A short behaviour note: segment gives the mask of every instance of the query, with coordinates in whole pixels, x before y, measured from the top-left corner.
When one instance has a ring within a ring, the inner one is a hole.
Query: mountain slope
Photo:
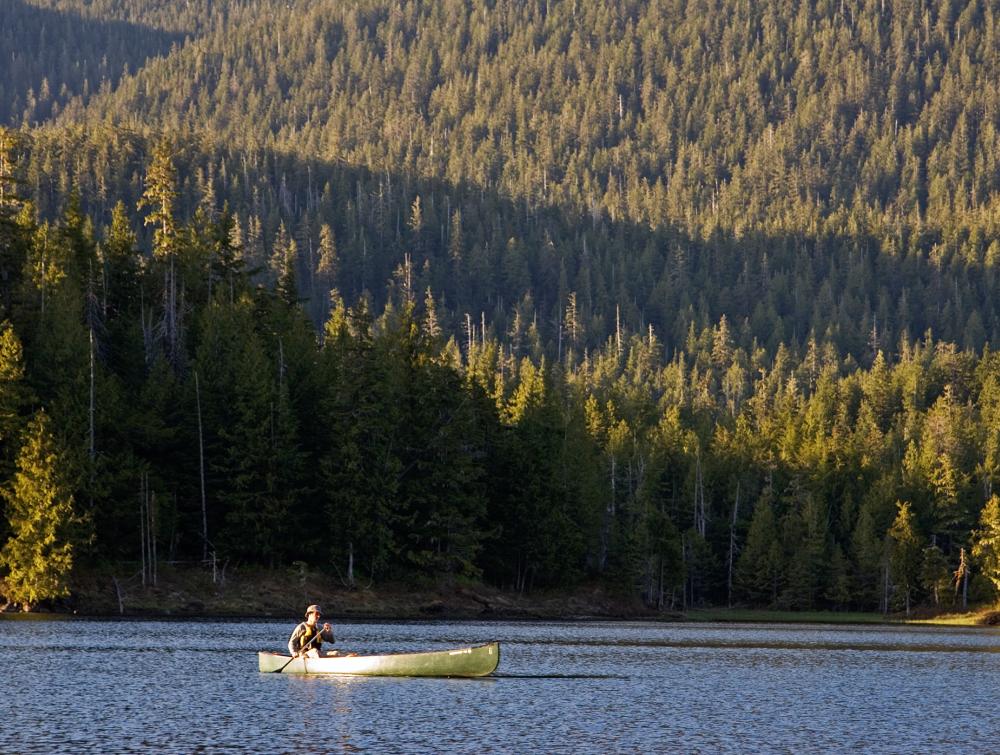
[[[996,3],[867,2],[852,8],[833,2],[470,2],[398,3],[303,1],[233,5],[190,42],[59,121],[191,134],[219,199],[229,199],[247,224],[260,221],[265,246],[283,221],[315,245],[320,222],[335,226],[345,259],[340,287],[349,295],[380,289],[407,253],[446,302],[453,324],[485,310],[501,333],[511,328],[517,303],[520,317],[541,318],[543,332],[554,345],[570,292],[577,292],[590,345],[600,344],[620,317],[636,331],[651,321],[673,346],[724,315],[740,326],[743,343],[804,342],[811,332],[862,359],[926,330],[975,349],[1000,335],[995,305],[1000,176],[1000,74],[995,31]],[[233,177],[233,162],[251,163],[240,183]],[[460,213],[461,240],[455,241],[455,210]]]

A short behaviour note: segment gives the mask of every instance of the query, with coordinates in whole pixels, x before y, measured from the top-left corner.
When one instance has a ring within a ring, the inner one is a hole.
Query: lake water
[[[626,623],[351,623],[335,625],[339,647],[364,652],[440,649],[498,639],[502,644],[498,677],[474,680],[308,677],[258,673],[256,650],[282,649],[295,622],[4,619],[0,623],[0,753],[254,752],[269,753],[362,752],[418,753],[655,752],[1000,752],[1000,632],[988,629]]]

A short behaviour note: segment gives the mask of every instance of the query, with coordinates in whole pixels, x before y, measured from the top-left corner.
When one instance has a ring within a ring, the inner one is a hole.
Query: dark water
[[[338,646],[363,652],[435,649],[498,639],[503,643],[498,677],[476,680],[302,677],[257,673],[256,650],[282,648],[295,622],[92,621],[0,620],[0,753],[166,752],[356,752],[636,752],[1000,752],[1000,633],[983,629],[833,627],[818,625],[690,625],[635,623],[503,623],[345,624],[337,626]]]

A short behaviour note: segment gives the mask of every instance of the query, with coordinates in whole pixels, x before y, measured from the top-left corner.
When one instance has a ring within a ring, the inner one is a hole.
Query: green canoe
[[[333,656],[317,658],[300,657],[292,660],[290,655],[265,652],[258,653],[260,673],[277,672],[299,674],[436,677],[477,677],[491,674],[499,664],[499,642],[493,642],[483,645],[449,650],[413,653],[401,653],[382,655]]]

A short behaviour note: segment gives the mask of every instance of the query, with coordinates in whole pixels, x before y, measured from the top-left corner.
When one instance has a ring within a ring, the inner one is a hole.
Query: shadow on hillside
[[[0,86],[0,123],[16,124],[42,122],[63,108],[76,97],[85,101],[104,86],[114,88],[126,69],[133,73],[150,58],[166,54],[172,46],[184,42],[184,35],[115,20],[99,20],[72,13],[36,7],[23,0],[3,0],[0,4],[0,59],[5,70]]]
[[[327,223],[334,229],[339,260],[333,284],[349,303],[367,291],[376,312],[380,311],[407,255],[412,259],[411,287],[419,304],[430,287],[444,331],[464,342],[469,325],[529,350],[529,325],[535,324],[548,354],[601,347],[620,324],[624,332],[646,335],[651,324],[667,355],[685,348],[693,323],[696,333],[727,318],[734,344],[750,349],[755,343],[773,354],[782,343],[804,349],[812,334],[865,365],[874,357],[873,344],[890,355],[897,350],[900,337],[919,338],[929,329],[935,338],[980,350],[986,342],[1000,343],[1000,283],[994,270],[956,259],[932,261],[925,250],[935,239],[922,239],[916,254],[888,254],[876,238],[864,237],[713,233],[709,238],[694,237],[675,227],[656,228],[562,207],[542,206],[467,183],[454,184],[264,150],[246,153],[191,137],[177,154],[181,184],[180,212],[189,218],[203,197],[194,177],[211,175],[218,204],[226,200],[240,217],[244,232],[259,219],[264,256],[283,222],[299,243],[302,296],[317,298],[326,290],[320,282],[310,286],[310,271],[317,263],[320,224]],[[117,152],[131,154],[103,179],[107,200],[89,206],[106,223],[115,197],[134,209],[148,156],[147,138],[120,130],[113,138],[129,142]],[[39,204],[44,215],[54,216],[58,210],[60,177],[51,173],[41,185],[52,187]],[[64,153],[98,152],[95,135],[78,132]],[[99,194],[95,176],[75,175],[85,199]],[[575,341],[566,317],[571,293],[576,294],[578,332]],[[422,225],[414,228],[413,205],[419,195]]]

